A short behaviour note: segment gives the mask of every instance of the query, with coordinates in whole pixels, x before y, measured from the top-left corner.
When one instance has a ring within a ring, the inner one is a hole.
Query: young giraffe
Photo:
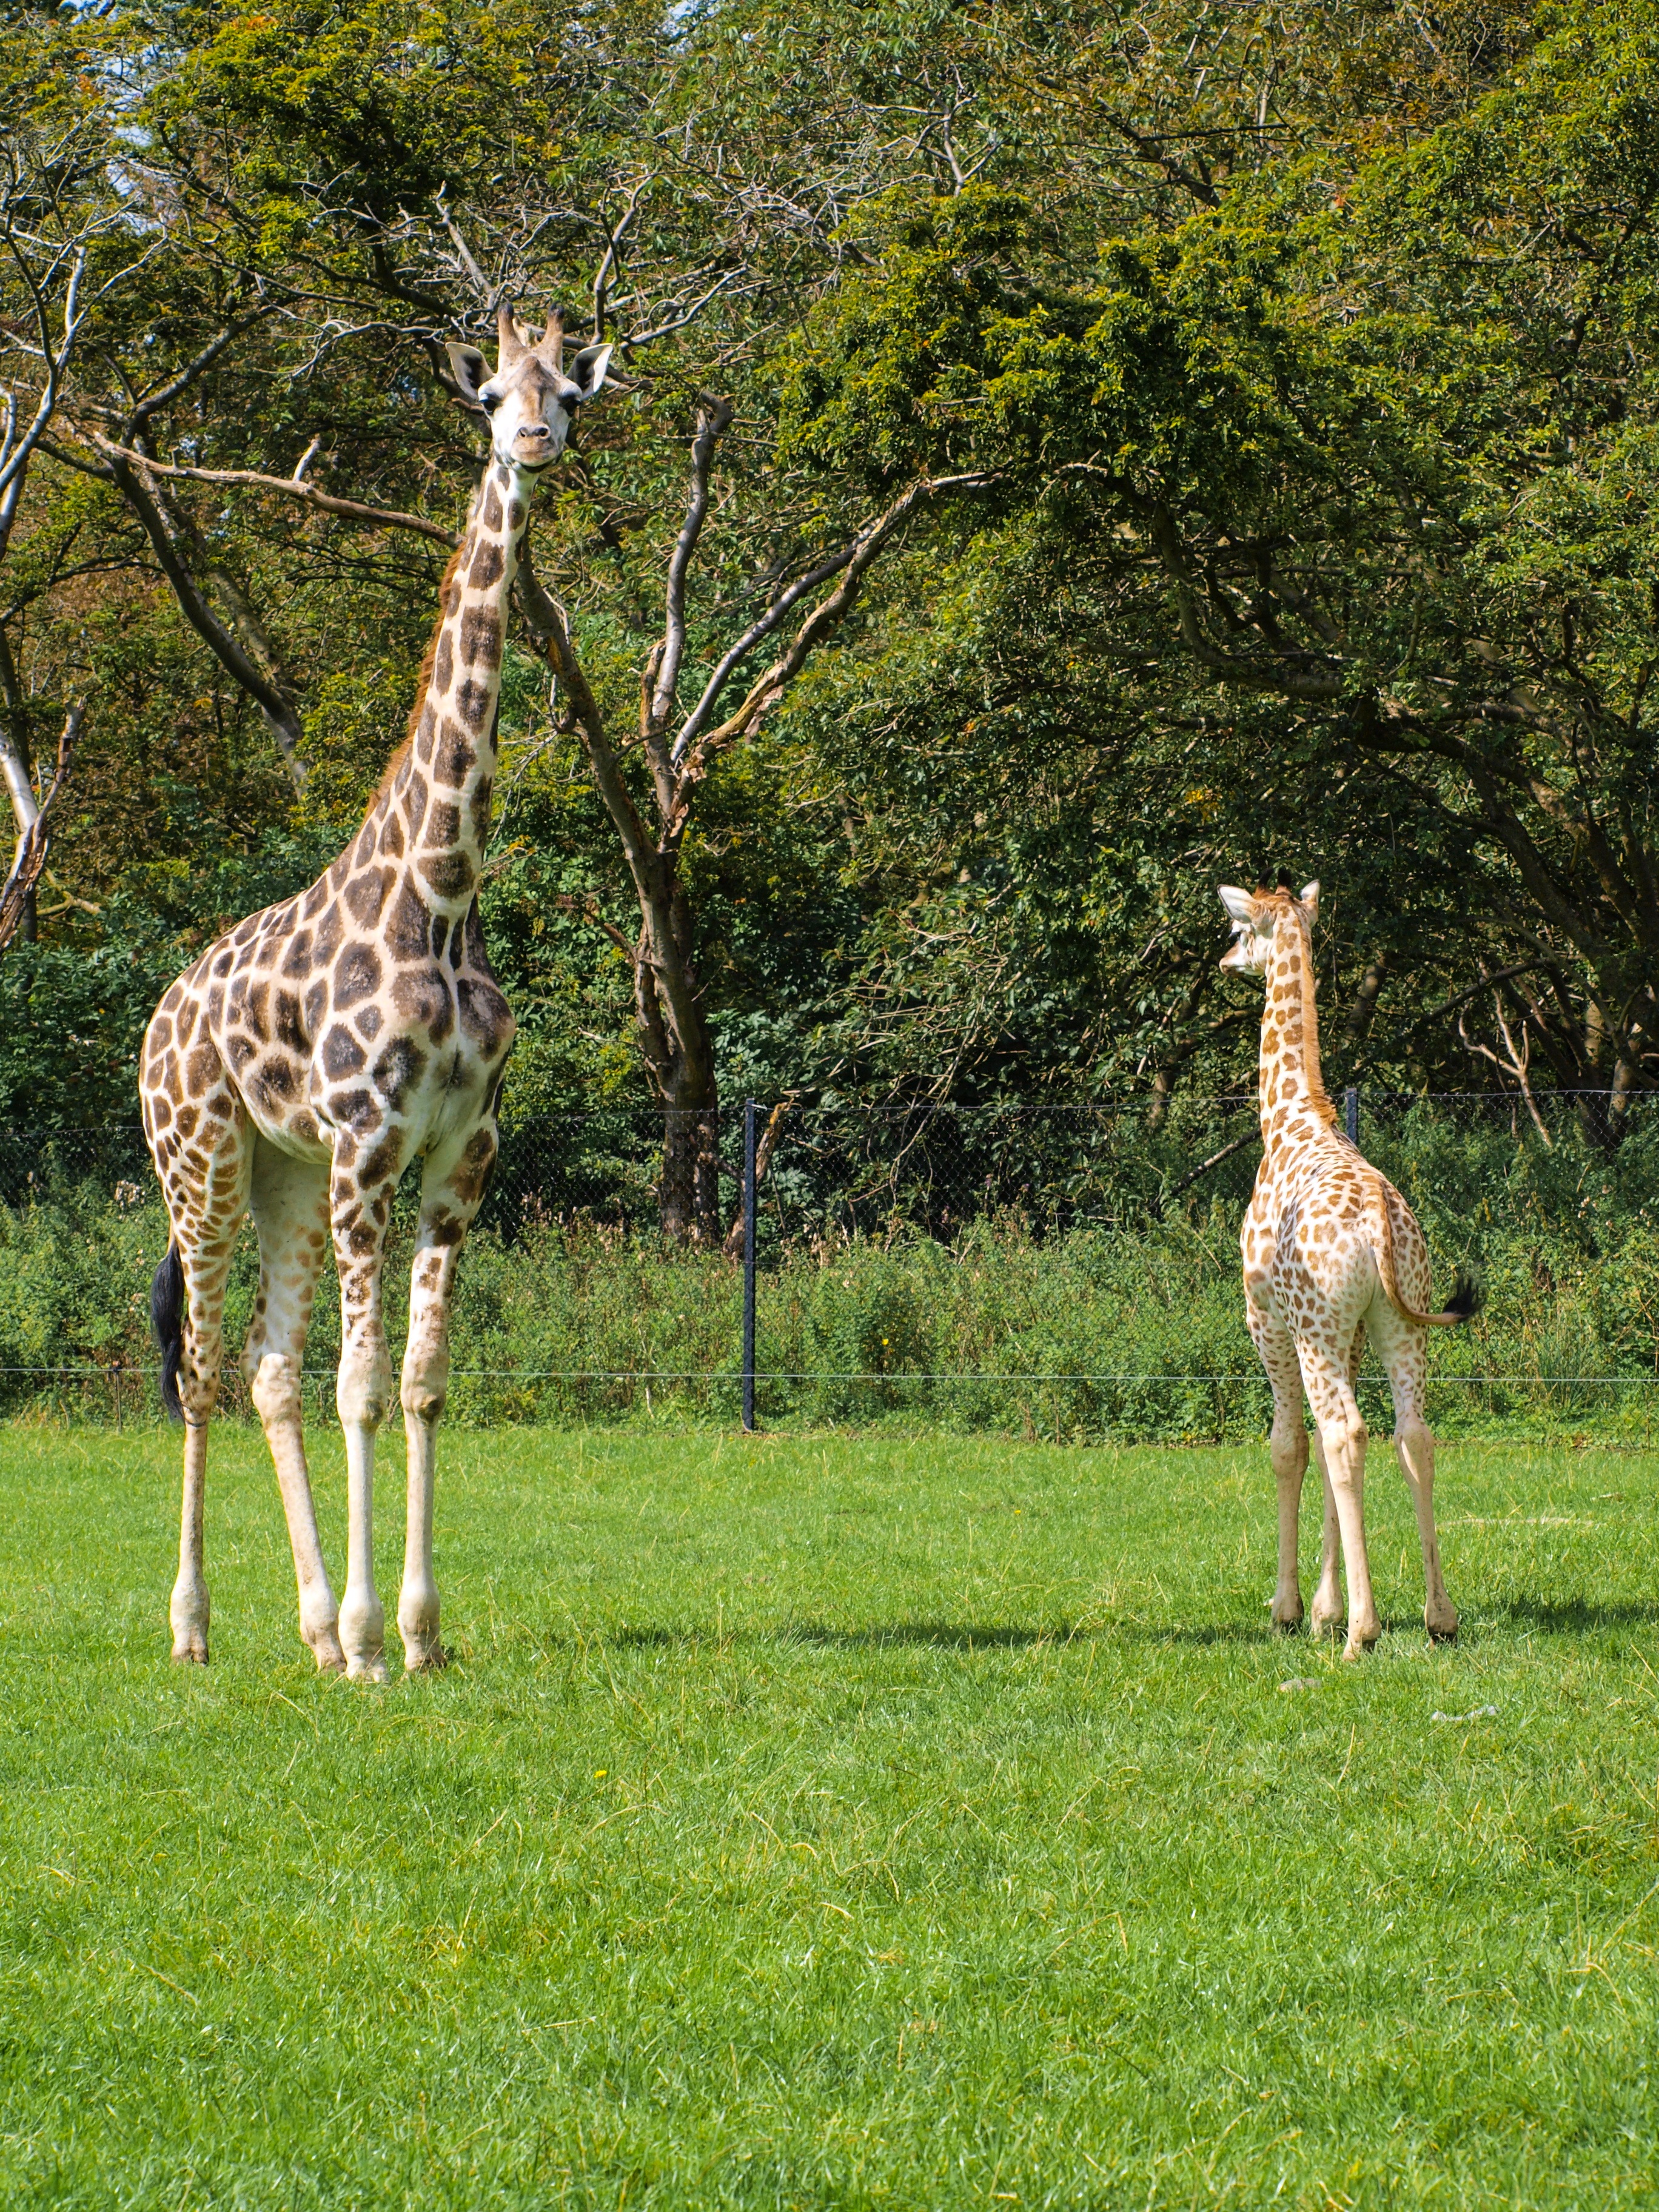
[[[372,1571],[374,1438],[391,1405],[392,1377],[382,1315],[382,1259],[393,1193],[406,1165],[424,1162],[402,1393],[408,1444],[408,1538],[398,1622],[410,1669],[443,1664],[431,1554],[434,1434],[448,1381],[447,1318],[459,1254],[496,1155],[495,1104],[515,1024],[486,958],[476,893],[488,839],[505,613],[536,478],[561,453],[574,407],[600,389],[611,349],[588,346],[565,368],[557,317],[537,342],[501,307],[495,375],[473,348],[449,348],[459,390],[489,415],[491,457],[441,589],[441,617],[422,669],[409,730],[352,844],[307,891],[241,922],[171,986],[148,1029],[140,1071],[145,1130],[167,1203],[173,1239],[153,1291],[167,1403],[185,1425],[180,1564],[170,1607],[175,1660],[206,1662],[210,1606],[203,1574],[203,1506],[208,1425],[220,1386],[223,1298],[233,1246],[250,1206],[260,1242],[261,1281],[242,1364],[274,1458],[295,1557],[301,1632],[321,1668],[384,1681],[384,1618]],[[321,1554],[301,1431],[301,1363],[315,1286],[331,1234],[342,1289],[342,1347],[336,1400],[348,1447],[349,1533],[346,1592],[337,1605]]]
[[[1235,933],[1222,968],[1267,975],[1260,1052],[1259,1104],[1264,1152],[1241,1236],[1248,1325],[1274,1393],[1271,1451],[1279,1503],[1279,1565],[1272,1620],[1290,1630],[1304,1618],[1297,1568],[1297,1515],[1309,1449],[1300,1407],[1304,1387],[1315,1417],[1314,1449],[1324,1488],[1323,1561],[1311,1617],[1314,1633],[1333,1632],[1344,1615],[1337,1547],[1346,1567],[1349,1605],[1346,1658],[1358,1658],[1379,1636],[1364,1539],[1362,1496],[1367,1433],[1353,1390],[1368,1328],[1392,1386],[1398,1456],[1413,1494],[1425,1569],[1425,1625],[1437,1640],[1455,1638],[1458,1620],[1443,1584],[1433,1515],[1434,1443],[1424,1417],[1426,1329],[1468,1322],[1478,1301],[1462,1276],[1444,1311],[1426,1312],[1432,1284],[1425,1241],[1406,1200],[1336,1127],[1336,1113],[1321,1079],[1311,939],[1320,886],[1311,882],[1296,900],[1283,884],[1276,892],[1219,889]]]

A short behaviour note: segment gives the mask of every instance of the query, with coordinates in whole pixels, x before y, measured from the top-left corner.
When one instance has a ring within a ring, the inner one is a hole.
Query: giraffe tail
[[[1395,1271],[1392,1215],[1385,1190],[1379,1188],[1376,1193],[1382,1228],[1375,1247],[1378,1271],[1386,1296],[1401,1317],[1424,1327],[1454,1327],[1466,1324],[1480,1310],[1484,1292],[1477,1278],[1462,1267],[1455,1273],[1453,1291],[1443,1310],[1431,1313],[1417,1310],[1401,1293]]]
[[[164,1409],[173,1422],[183,1422],[184,1413],[178,1378],[182,1357],[185,1296],[184,1274],[176,1244],[172,1243],[153,1279],[150,1300],[150,1320],[153,1334],[161,1356],[160,1393]]]

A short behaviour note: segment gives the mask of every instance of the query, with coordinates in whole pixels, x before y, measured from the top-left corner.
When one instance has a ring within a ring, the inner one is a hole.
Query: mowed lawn
[[[1373,1449],[1370,1523],[1385,1638],[1366,1665],[1267,1633],[1273,1510],[1265,1451],[1095,1451],[971,1442],[521,1431],[446,1437],[437,1523],[450,1671],[375,1691],[317,1680],[298,1641],[281,1508],[257,1430],[217,1431],[207,1508],[215,1664],[178,1671],[167,1661],[177,1446],[166,1432],[1,1429],[0,2197],[8,2205],[296,2207],[1577,2204],[1632,2201],[1656,2189],[1659,2002],[1659,1461],[1605,1451],[1467,1446],[1441,1455],[1443,1549],[1465,1634],[1453,1652],[1427,1645],[1414,1534],[1390,1451]],[[392,1612],[401,1559],[400,1437],[383,1454],[381,1588]],[[343,1453],[329,1431],[315,1448],[331,1563],[343,1569]],[[1304,1501],[1306,1595],[1317,1516]]]

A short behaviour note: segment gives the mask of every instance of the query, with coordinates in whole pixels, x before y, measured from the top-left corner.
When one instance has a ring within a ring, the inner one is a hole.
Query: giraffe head
[[[556,308],[540,339],[517,322],[507,302],[498,310],[498,359],[495,374],[489,374],[483,354],[471,345],[452,341],[447,349],[457,386],[464,402],[481,407],[489,417],[492,448],[495,458],[530,485],[562,453],[576,406],[596,395],[603,385],[612,347],[600,343],[583,348],[567,365],[563,359],[563,319]]]
[[[1232,923],[1233,941],[1218,964],[1224,969],[1246,973],[1265,973],[1271,958],[1275,935],[1279,924],[1292,916],[1299,917],[1310,932],[1316,919],[1319,887],[1316,879],[1304,886],[1298,898],[1293,897],[1286,882],[1273,891],[1260,888],[1252,893],[1231,885],[1219,886],[1219,895]]]

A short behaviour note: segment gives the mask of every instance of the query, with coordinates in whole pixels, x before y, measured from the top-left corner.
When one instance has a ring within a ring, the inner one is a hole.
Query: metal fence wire
[[[1261,1152],[1254,1098],[1176,1095],[1085,1105],[757,1102],[696,1119],[696,1135],[718,1162],[692,1241],[667,1243],[659,1227],[665,1147],[691,1133],[661,1109],[626,1105],[510,1122],[465,1262],[454,1319],[452,1409],[459,1419],[594,1419],[689,1413],[753,1422],[924,1420],[1053,1437],[1202,1440],[1260,1433],[1268,1400],[1242,1323],[1235,1235]],[[1341,1121],[1417,1210],[1434,1252],[1437,1284],[1467,1264],[1486,1278],[1486,1309],[1473,1330],[1443,1333],[1434,1344],[1436,1418],[1443,1427],[1648,1437],[1659,1425],[1659,1097],[1604,1092],[1407,1094],[1366,1088],[1336,1094]],[[131,1419],[148,1407],[147,1280],[165,1245],[165,1218],[140,1131],[126,1127],[0,1133],[0,1402]],[[389,1319],[396,1330],[417,1205],[418,1169],[401,1188],[388,1257]],[[337,1351],[337,1304],[325,1278],[306,1362],[325,1401]],[[238,1253],[228,1307],[228,1342],[238,1348],[258,1282],[252,1237]],[[1388,1420],[1376,1378],[1361,1392],[1368,1419]],[[227,1406],[246,1410],[234,1364],[227,1364]]]

